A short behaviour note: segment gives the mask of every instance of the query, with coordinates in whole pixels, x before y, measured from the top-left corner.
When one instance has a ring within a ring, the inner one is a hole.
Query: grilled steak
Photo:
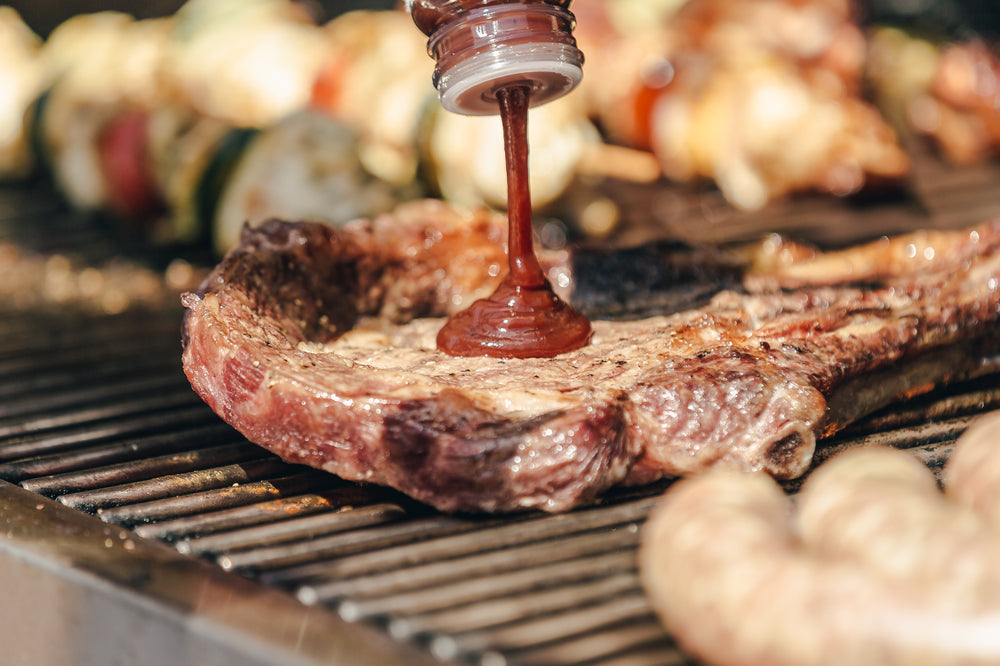
[[[961,232],[914,235],[823,255],[771,239],[752,250],[697,257],[665,245],[627,251],[628,287],[663,307],[660,313],[631,319],[600,293],[606,282],[592,277],[621,262],[621,254],[549,252],[540,257],[557,291],[595,319],[591,345],[550,359],[453,358],[435,350],[435,336],[444,316],[489,293],[499,280],[505,221],[486,214],[462,214],[436,202],[419,202],[380,218],[339,228],[274,221],[249,231],[195,293],[185,295],[184,368],[194,388],[217,413],[255,442],[291,461],[324,469],[342,477],[388,485],[445,511],[563,510],[588,501],[615,484],[642,483],[717,466],[762,470],[782,479],[801,475],[810,463],[817,439],[900,394],[917,392],[965,372],[994,347],[990,335],[1000,317],[1000,222]],[[880,372],[879,387],[864,406],[836,398],[838,388],[859,383]],[[697,277],[701,286],[688,288],[683,280]]]

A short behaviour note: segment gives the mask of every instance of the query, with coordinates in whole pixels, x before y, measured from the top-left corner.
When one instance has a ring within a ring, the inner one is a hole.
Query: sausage
[[[681,646],[710,664],[797,666],[856,664],[885,665],[1000,664],[1000,532],[993,517],[978,509],[998,487],[983,470],[1000,469],[1000,463],[982,462],[977,451],[985,449],[1000,461],[1000,446],[980,443],[997,431],[995,415],[969,429],[947,471],[947,494],[940,493],[933,475],[906,452],[880,449],[854,449],[827,462],[808,479],[798,499],[789,499],[774,481],[762,474],[714,471],[678,482],[667,493],[644,528],[639,554],[640,575],[653,608]]]
[[[962,444],[954,451],[947,464],[943,475],[946,495],[955,503],[974,510],[990,523],[993,529],[1000,530],[1000,412],[994,412],[976,420],[961,437]]]
[[[849,563],[909,589],[910,595],[929,606],[928,612],[981,613],[1000,609],[1000,533],[990,528],[978,513],[950,501],[941,493],[931,472],[915,458],[894,449],[875,448],[852,451],[819,468],[804,486],[800,496],[798,523],[805,547],[815,558]]]

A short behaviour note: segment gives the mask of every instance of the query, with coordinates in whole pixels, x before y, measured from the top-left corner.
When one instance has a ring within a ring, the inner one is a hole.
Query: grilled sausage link
[[[958,505],[969,507],[988,521],[994,530],[1000,531],[1000,412],[994,412],[976,420],[961,437],[961,444],[950,457],[944,473],[945,494]]]
[[[994,516],[979,508],[995,502],[999,487],[989,470],[1000,470],[1000,440],[996,437],[999,415],[994,415],[973,426],[961,440],[947,471],[947,495],[942,495],[931,473],[905,452],[861,448],[838,456],[813,473],[795,503],[787,498],[779,486],[764,475],[712,472],[677,483],[647,522],[640,550],[640,572],[652,605],[666,627],[686,650],[711,664],[790,666],[850,664],[891,665],[1000,664],[1000,530]]]

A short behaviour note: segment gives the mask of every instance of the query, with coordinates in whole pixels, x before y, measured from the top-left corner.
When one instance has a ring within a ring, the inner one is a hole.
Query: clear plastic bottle
[[[437,63],[433,79],[443,105],[447,110],[466,115],[493,115],[498,113],[495,91],[500,88],[518,84],[531,86],[530,104],[535,107],[570,92],[581,81],[583,57],[572,34],[576,19],[568,9],[569,0],[407,0],[406,7],[418,28],[429,37],[428,51]]]

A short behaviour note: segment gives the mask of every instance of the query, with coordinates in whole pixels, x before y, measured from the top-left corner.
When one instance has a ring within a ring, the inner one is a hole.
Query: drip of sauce
[[[528,174],[527,116],[531,91],[529,85],[511,85],[495,91],[503,127],[508,185],[508,273],[490,297],[476,301],[467,309],[452,316],[437,335],[438,349],[453,356],[487,356],[499,358],[525,358],[550,357],[582,347],[588,343],[592,332],[587,319],[555,294],[534,253],[532,234],[532,216]]]

